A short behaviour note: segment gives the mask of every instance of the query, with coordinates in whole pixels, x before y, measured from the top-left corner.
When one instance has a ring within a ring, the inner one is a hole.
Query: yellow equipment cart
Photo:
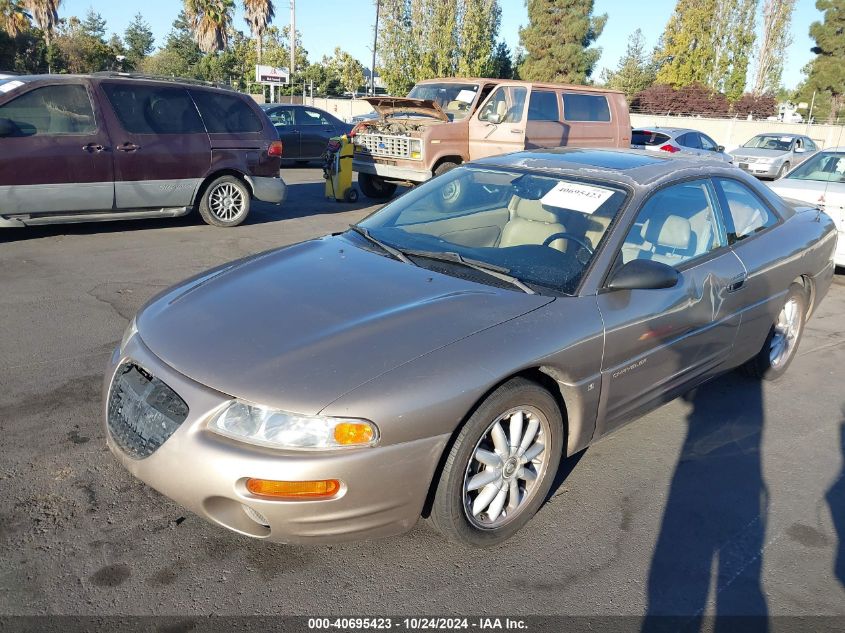
[[[354,147],[351,139],[346,135],[338,137],[333,137],[329,140],[324,157],[325,196],[339,201],[343,201],[352,203],[358,201],[358,191],[352,183],[352,163]]]

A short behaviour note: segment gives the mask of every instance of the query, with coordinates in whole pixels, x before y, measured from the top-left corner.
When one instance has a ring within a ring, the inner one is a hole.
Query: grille
[[[410,139],[407,137],[386,135],[370,134],[364,134],[355,136],[355,143],[364,149],[373,156],[379,156],[397,158],[408,158],[410,155]]]
[[[158,449],[178,428],[188,415],[188,405],[168,385],[132,363],[125,363],[118,369],[109,394],[107,413],[107,422],[111,436],[124,452],[137,459],[146,458]]]

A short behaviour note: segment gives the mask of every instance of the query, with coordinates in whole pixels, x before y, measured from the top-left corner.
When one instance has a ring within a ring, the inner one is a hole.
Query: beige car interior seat
[[[559,216],[549,207],[544,206],[540,200],[531,200],[514,196],[509,205],[511,216],[509,221],[504,225],[500,242],[500,247],[534,244],[542,245],[545,239],[556,233],[565,232],[566,228],[561,222]],[[562,251],[566,251],[566,239],[557,239],[549,245],[553,248]]]

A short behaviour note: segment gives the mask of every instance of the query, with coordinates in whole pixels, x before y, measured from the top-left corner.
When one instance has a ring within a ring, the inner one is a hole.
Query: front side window
[[[814,142],[810,139],[805,137],[804,141],[805,149],[809,152],[813,152],[817,151],[817,147]]]
[[[295,124],[294,121],[292,109],[288,108],[278,108],[268,112],[268,117],[274,126],[291,126]]]
[[[701,145],[699,137],[697,133],[691,132],[679,136],[677,139],[678,144],[690,148],[697,149],[701,149]]]
[[[203,90],[191,90],[191,96],[195,102],[209,133],[235,134],[260,132],[263,128],[261,121],[251,108],[238,96]]]
[[[717,151],[718,147],[714,140],[703,134],[699,134],[702,149],[709,151]]]
[[[598,122],[609,122],[611,118],[609,106],[606,97],[602,95],[594,95],[571,93],[564,93],[563,97],[564,109],[564,120],[569,121]]]
[[[96,129],[94,114],[88,91],[82,84],[64,84],[38,88],[24,94],[0,107],[0,119],[7,119],[11,124],[11,133],[6,135],[13,137],[67,135],[84,135],[93,133]]]
[[[485,121],[497,124],[502,123],[517,123],[522,120],[525,101],[527,93],[527,88],[520,86],[500,86],[494,92],[482,108],[479,114],[479,120]]]
[[[650,197],[642,207],[624,242],[621,252],[622,263],[638,259],[652,260],[676,267],[724,246],[724,241],[718,220],[716,198],[712,185],[706,180],[697,180],[670,186],[660,190]]]
[[[408,192],[361,223],[374,237],[406,253],[415,264],[485,283],[498,283],[488,275],[441,261],[457,254],[466,259],[496,268],[535,288],[548,288],[567,294],[574,293],[615,217],[628,197],[625,191],[613,185],[575,180],[571,178],[518,172],[502,168],[459,167]]]
[[[533,90],[529,98],[528,121],[559,121],[559,117],[558,98],[556,92],[537,90]]]
[[[801,164],[786,177],[789,180],[801,180],[818,181],[840,183],[845,183],[845,152],[823,152],[813,156]]]
[[[297,123],[300,125],[310,125],[314,126],[321,125],[331,125],[327,118],[321,113],[319,111],[306,108],[297,109]]]
[[[732,244],[776,224],[777,218],[761,199],[742,183],[728,179],[717,179],[727,204],[725,218],[728,241]]]
[[[124,129],[131,134],[180,134],[203,133],[205,130],[193,102],[184,88],[166,86],[162,87],[132,84],[127,82],[102,84],[103,89]]]

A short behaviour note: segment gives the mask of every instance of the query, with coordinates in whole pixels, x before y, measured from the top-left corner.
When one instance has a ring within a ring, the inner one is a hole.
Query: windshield
[[[788,179],[831,182],[840,183],[845,183],[845,152],[823,152],[812,157],[800,165],[787,176]]]
[[[466,260],[493,266],[539,291],[547,289],[568,294],[575,292],[598,246],[628,196],[622,189],[609,185],[504,169],[466,166],[457,168],[410,191],[360,223],[371,235],[389,246],[402,250],[417,264],[449,274],[466,276],[483,283],[504,283],[479,272],[432,258],[444,253],[459,255]]]
[[[789,151],[794,139],[794,137],[773,135],[759,135],[754,137],[742,147],[782,151]]]
[[[459,120],[465,118],[470,112],[470,108],[479,90],[479,85],[475,84],[440,83],[427,83],[414,86],[408,95],[408,98],[434,100],[452,120]]]

